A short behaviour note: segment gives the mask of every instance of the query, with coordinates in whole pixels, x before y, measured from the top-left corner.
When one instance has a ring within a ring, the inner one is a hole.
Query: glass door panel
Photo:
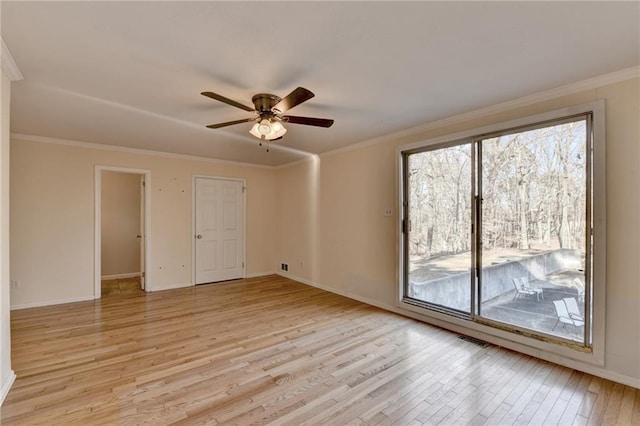
[[[406,158],[406,190],[405,198],[408,204],[408,215],[409,223],[405,250],[408,254],[406,271],[408,275],[405,280],[405,297],[447,309],[470,313],[471,305],[471,222],[472,218],[471,201],[472,164],[470,143],[409,154]]]
[[[479,142],[481,207],[480,212],[480,304],[478,308],[481,317],[510,325],[583,343],[585,338],[585,284],[586,276],[585,253],[590,244],[586,241],[588,213],[587,186],[587,122],[584,117],[574,121],[485,139]]]

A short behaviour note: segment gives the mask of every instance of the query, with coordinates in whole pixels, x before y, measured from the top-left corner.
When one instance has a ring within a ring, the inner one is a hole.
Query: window
[[[593,166],[594,152],[593,109],[579,108],[582,112],[569,114],[568,110],[487,129],[407,147],[401,150],[402,189],[402,208],[401,303],[421,310],[442,313],[465,320],[547,341],[591,350],[593,342],[594,287],[599,284],[594,278],[594,208]]]

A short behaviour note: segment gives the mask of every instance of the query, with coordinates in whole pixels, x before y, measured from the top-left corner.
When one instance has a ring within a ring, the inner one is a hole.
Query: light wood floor
[[[109,297],[96,301],[12,311],[12,363],[18,377],[1,410],[2,424],[124,424],[261,424],[265,423],[341,425],[348,424],[567,424],[640,424],[640,391],[491,345],[484,347],[458,339],[455,334],[276,276],[133,296]]]
[[[132,278],[127,278],[107,280],[101,280],[101,295],[102,297],[118,295],[122,295],[143,294],[145,290],[141,290],[140,277],[130,277]]]

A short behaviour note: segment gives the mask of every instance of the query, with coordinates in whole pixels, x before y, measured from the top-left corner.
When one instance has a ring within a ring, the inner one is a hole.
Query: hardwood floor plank
[[[414,378],[424,370],[424,364],[429,361],[430,355],[428,350],[424,350],[420,353],[414,354],[414,367],[413,367],[389,381],[382,384],[367,394],[364,399],[356,400],[351,406],[343,408],[340,416],[333,419],[338,424],[353,420],[357,417],[363,421],[374,412],[378,412],[382,406],[386,406],[389,402],[389,398],[393,402],[393,395],[405,393],[405,389],[413,384],[412,378]],[[463,357],[450,355],[448,361],[455,366],[462,364],[469,353],[465,353]],[[441,369],[447,369],[441,364]],[[433,364],[431,368],[436,367]]]
[[[545,418],[545,424],[559,424],[560,421],[567,407],[569,400],[581,378],[582,373],[575,371],[571,371],[571,375],[560,391],[553,406]]]
[[[386,411],[392,412],[403,405],[403,402],[410,401],[412,396],[416,394],[421,388],[427,388],[431,386],[427,382],[432,381],[436,378],[440,384],[448,373],[442,368],[440,372],[441,376],[437,377],[435,368],[438,364],[436,356],[431,354],[429,360],[431,365],[431,369],[426,369],[421,364],[397,379],[407,379],[401,387],[390,386],[383,392],[379,389],[371,394],[376,396],[378,402],[367,410],[359,414],[359,418],[366,422],[374,422],[373,420],[381,411],[384,415],[379,417],[379,421],[391,418],[386,415]],[[477,362],[481,362],[486,357],[489,350],[483,350],[472,356]],[[468,360],[456,356],[457,363],[463,364],[462,369],[469,373],[471,373],[466,364]],[[470,385],[471,381],[470,375],[459,374],[460,381]],[[453,355],[455,351],[452,348],[449,353]],[[435,349],[432,344],[431,349]]]
[[[548,363],[549,367],[546,370],[546,376],[529,400],[518,416],[515,421],[516,424],[528,424],[534,420],[536,413],[552,388],[553,384],[556,380],[558,373],[562,367]]]
[[[11,313],[13,365],[18,377],[0,412],[2,425],[54,424],[187,425],[209,424],[347,425],[476,424],[640,424],[640,391],[491,345],[483,347],[458,339],[456,334],[283,278],[270,276],[161,292],[113,295],[94,301],[19,310]]]
[[[586,396],[588,387],[592,377],[581,372],[581,379],[570,398],[563,414],[559,421],[559,424],[572,424],[577,416],[582,403]]]
[[[504,386],[508,382],[515,376],[517,372],[532,362],[532,358],[519,354],[512,354],[505,364],[494,366],[484,378],[477,383],[478,389],[474,398],[470,400],[467,405],[457,412],[455,416],[450,419],[457,424],[467,424],[477,417],[487,420],[480,413],[495,397],[495,396]]]
[[[620,408],[622,401],[623,394],[625,386],[619,383],[615,383],[612,389],[611,393],[604,415],[603,424],[616,424],[618,416],[620,412]]]
[[[535,425],[544,425],[547,418],[555,405],[560,394],[569,380],[573,372],[574,371],[564,367],[562,367],[556,371],[555,381],[550,384],[550,388],[544,400],[540,404],[532,417],[530,424]]]
[[[636,391],[632,388],[625,385],[622,399],[620,408],[617,417],[617,425],[631,425],[632,423],[633,412],[634,402]]]
[[[535,378],[539,370],[544,368],[543,364],[537,360],[530,358],[524,367],[511,377],[512,378],[501,387],[490,402],[483,407],[479,414],[490,420],[496,408],[504,403],[513,408],[517,407],[513,413],[514,417],[519,415],[520,406],[524,407],[529,399],[520,397],[527,389],[531,389],[529,386],[531,381]]]
[[[607,405],[614,383],[604,380],[602,380],[599,388],[597,393],[597,397],[588,422],[589,425],[602,425],[604,421],[604,416]]]
[[[549,364],[541,361],[537,361],[530,373],[526,376],[521,378],[520,382],[513,392],[508,392],[506,387],[502,390],[503,398],[500,398],[502,410],[496,410],[490,414],[481,412],[487,419],[487,424],[507,424],[511,423],[518,424],[522,424],[526,423],[530,420],[525,410],[544,382],[551,371]]]
[[[640,391],[637,389],[635,389],[635,398],[633,412],[631,422],[631,424],[635,426],[640,425]]]

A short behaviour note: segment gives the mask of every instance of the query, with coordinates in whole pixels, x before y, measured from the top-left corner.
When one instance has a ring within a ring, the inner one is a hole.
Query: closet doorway
[[[96,166],[95,182],[95,283],[94,298],[110,295],[134,295],[149,290],[147,268],[148,214],[148,193],[149,171],[144,170],[102,166]]]

